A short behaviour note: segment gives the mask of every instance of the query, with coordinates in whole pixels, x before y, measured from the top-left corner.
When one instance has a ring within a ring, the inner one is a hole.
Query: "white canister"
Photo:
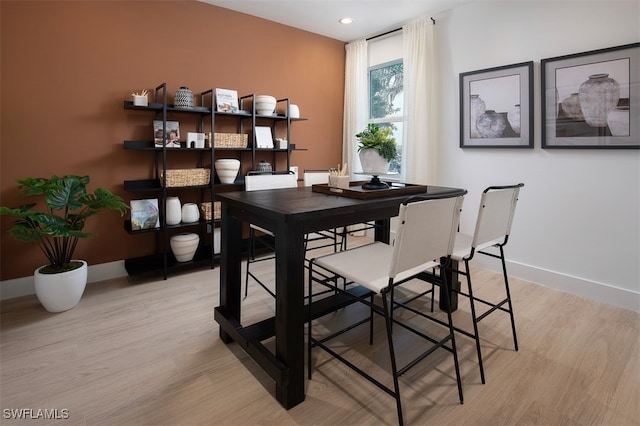
[[[299,108],[298,106],[294,104],[290,104],[288,108],[288,116],[291,118],[298,118],[300,117],[300,113]]]
[[[199,221],[200,215],[198,206],[194,203],[185,203],[182,207],[181,211],[182,217],[182,222],[187,223],[194,223]]]
[[[174,197],[167,197],[166,202],[165,217],[167,225],[176,225],[180,223],[182,219],[181,205],[180,201],[178,197],[172,196]]]

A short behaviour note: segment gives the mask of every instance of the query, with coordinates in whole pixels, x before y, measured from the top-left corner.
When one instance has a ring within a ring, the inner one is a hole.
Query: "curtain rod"
[[[402,26],[401,28],[397,28],[368,38],[366,38],[366,41],[370,41],[370,40],[385,36],[393,33],[402,30]],[[434,18],[432,17],[430,18],[433,24],[434,26],[436,22]]]

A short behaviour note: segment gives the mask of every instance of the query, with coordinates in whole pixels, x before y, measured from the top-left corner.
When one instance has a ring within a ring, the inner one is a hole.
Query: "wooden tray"
[[[405,183],[386,182],[390,187],[386,189],[363,189],[361,186],[369,181],[351,181],[349,189],[342,189],[328,186],[328,184],[316,184],[312,185],[312,191],[333,195],[362,199],[370,199],[394,196],[427,193],[427,185],[421,185]]]

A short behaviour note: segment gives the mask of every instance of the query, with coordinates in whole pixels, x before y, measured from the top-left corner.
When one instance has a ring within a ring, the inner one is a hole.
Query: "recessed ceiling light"
[[[353,22],[353,19],[348,17],[343,17],[345,18],[342,18],[338,21],[342,24],[349,24]]]

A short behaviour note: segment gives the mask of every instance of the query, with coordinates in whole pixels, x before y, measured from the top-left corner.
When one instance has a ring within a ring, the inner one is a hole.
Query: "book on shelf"
[[[131,217],[131,229],[134,231],[145,229],[159,228],[160,224],[159,220],[158,199],[142,199],[138,200],[130,200],[131,211],[130,209]]]
[[[167,136],[163,138],[163,120],[153,120],[154,136],[154,141],[155,147],[163,147],[163,140],[168,148],[180,148],[180,137],[179,122],[175,121],[166,121],[166,128]]]
[[[274,148],[273,138],[271,128],[267,126],[255,126],[256,138],[256,148]]]
[[[216,110],[219,112],[226,112],[237,113],[239,108],[238,97],[237,91],[228,89],[224,89],[216,88]]]

